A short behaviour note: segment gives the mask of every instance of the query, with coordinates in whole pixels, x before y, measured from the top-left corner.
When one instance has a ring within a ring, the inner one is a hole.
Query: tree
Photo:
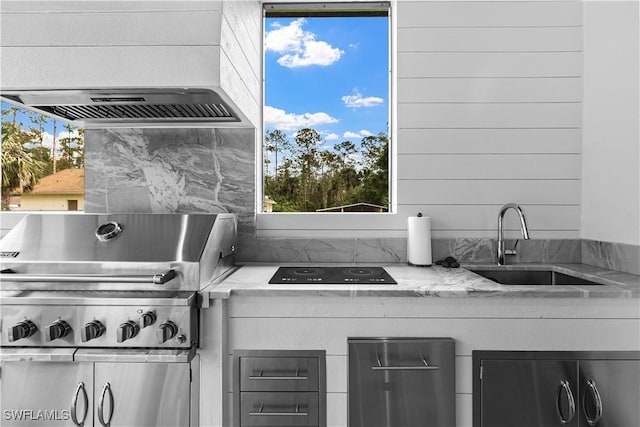
[[[298,157],[301,169],[303,193],[303,209],[307,211],[312,208],[309,203],[311,188],[311,181],[313,170],[318,164],[317,147],[322,141],[318,132],[313,129],[305,128],[297,132],[295,137],[295,141],[298,147]]]
[[[8,209],[9,199],[12,191],[19,191],[26,192],[30,191],[40,178],[56,172],[56,120],[40,114],[15,106],[11,106],[2,110],[2,209]],[[62,150],[61,169],[70,168],[84,168],[84,130],[68,124],[64,127],[68,133],[62,141]],[[51,151],[45,144],[46,124],[53,119],[53,147]],[[24,130],[19,118],[27,116],[30,125],[28,131]]]
[[[65,137],[60,139],[61,157],[57,169],[62,170],[70,168],[82,168],[84,165],[84,151],[83,147],[84,139],[82,130],[79,130],[69,123],[65,123],[64,128],[67,132]]]
[[[388,152],[388,136],[382,132],[375,136],[370,136],[363,138],[361,145],[363,149],[363,155],[362,184],[359,195],[362,200],[367,200],[371,203],[381,205],[388,205],[389,201],[388,182],[388,169],[389,165]]]
[[[13,124],[14,123],[2,121],[2,153],[1,157],[2,173],[2,210],[8,210],[11,191],[18,189],[22,189],[22,191],[30,191],[35,185],[42,174],[44,167],[43,163],[35,159],[25,148],[25,144],[31,142],[31,135]]]
[[[356,150],[355,144],[350,141],[344,141],[335,145],[334,149],[338,154],[342,160],[343,167],[349,163],[350,156],[354,154]]]
[[[277,130],[265,133],[264,157],[265,157],[264,192],[277,202],[273,211],[286,212],[307,212],[328,207],[364,202],[388,206],[388,137],[384,133],[364,138],[359,144],[348,141],[344,141],[328,149],[322,149],[320,134],[314,129],[306,128],[298,131],[295,135],[295,144],[291,144],[283,132]],[[270,170],[273,161],[277,161],[277,166]]]
[[[46,116],[29,110],[28,114],[30,121],[38,127],[31,127],[30,130],[34,136],[34,140],[38,142],[40,146],[43,146],[44,141],[45,129],[45,125],[49,122],[50,118]]]
[[[288,143],[286,135],[282,131],[278,130],[268,132],[265,136],[265,148],[267,152],[273,152],[275,155],[275,159],[274,176],[277,182],[278,170],[278,153],[279,153],[286,149],[290,149],[290,144]]]

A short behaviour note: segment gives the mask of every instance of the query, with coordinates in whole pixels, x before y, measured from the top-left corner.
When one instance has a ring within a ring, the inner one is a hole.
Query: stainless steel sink
[[[506,285],[600,285],[602,284],[588,280],[557,272],[550,270],[498,270],[476,269],[471,269],[471,271],[495,282]]]

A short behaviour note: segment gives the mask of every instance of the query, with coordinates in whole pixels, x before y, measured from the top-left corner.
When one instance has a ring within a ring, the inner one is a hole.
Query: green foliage
[[[60,151],[55,160],[52,156],[52,149],[43,145],[46,133],[45,126],[54,119],[16,106],[12,106],[2,110],[2,158],[1,162],[2,172],[2,210],[9,209],[9,199],[12,193],[26,192],[31,191],[39,179],[58,171],[68,168],[84,168],[84,134],[83,129],[78,129],[70,124],[63,125],[67,135],[58,141]],[[31,125],[28,130],[23,129],[24,125],[18,119],[18,114],[25,116],[29,119]]]
[[[1,144],[2,152],[1,156],[2,174],[2,182],[1,186],[2,196],[2,210],[8,209],[11,191],[15,189],[22,189],[22,191],[28,191],[34,187],[44,170],[44,162],[35,159],[29,151],[25,148],[25,144],[29,143],[31,135],[18,127],[14,126],[12,122],[8,122],[2,121],[2,140]]]
[[[388,157],[388,136],[383,133],[363,138],[360,144],[360,151],[352,141],[344,141],[329,149],[322,149],[322,139],[319,133],[313,129],[305,128],[295,133],[295,145],[288,142],[284,133],[278,130],[266,133],[264,147],[264,193],[277,203],[273,208],[273,212],[311,212],[321,209],[359,203],[366,203],[383,206],[389,206]],[[270,158],[274,157],[276,164],[272,168]]]

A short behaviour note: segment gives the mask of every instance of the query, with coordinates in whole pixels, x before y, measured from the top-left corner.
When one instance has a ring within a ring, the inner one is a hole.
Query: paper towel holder
[[[417,216],[413,219],[422,218],[418,221],[427,221],[423,224],[427,228],[419,227],[422,232],[417,235],[411,233],[412,227],[412,221],[410,216],[408,221],[407,252],[407,264],[416,267],[432,267],[432,261],[431,234],[430,217],[423,217],[422,213],[418,211]]]

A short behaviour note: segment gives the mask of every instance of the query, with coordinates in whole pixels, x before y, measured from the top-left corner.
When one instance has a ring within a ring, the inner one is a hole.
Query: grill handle
[[[66,275],[60,274],[43,275],[25,274],[11,273],[3,272],[2,275],[7,277],[7,280],[18,282],[98,282],[121,283],[149,283],[159,285],[163,285],[177,276],[175,270],[171,269],[152,276],[119,276],[70,274]]]

